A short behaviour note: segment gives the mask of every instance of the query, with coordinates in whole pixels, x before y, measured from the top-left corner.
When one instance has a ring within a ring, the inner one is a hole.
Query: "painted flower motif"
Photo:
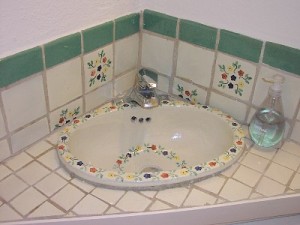
[[[82,161],[78,161],[77,164],[78,166],[82,166],[84,163]]]
[[[122,160],[118,160],[115,162],[119,165],[123,164],[122,163]]]
[[[169,174],[167,173],[162,173],[160,176],[163,178],[168,178],[169,176]]]
[[[245,86],[245,84],[249,84],[252,79],[252,77],[245,73],[245,71],[241,69],[241,63],[240,65],[238,61],[232,63],[232,65],[227,66],[223,65],[219,65],[219,69],[221,73],[221,80],[219,80],[218,87],[232,89],[234,90],[235,94],[242,96]]]
[[[70,122],[75,120],[77,116],[80,112],[80,107],[75,108],[73,111],[71,111],[67,108],[62,110],[60,114],[60,117],[58,122],[55,126],[55,129],[61,127],[66,124]],[[78,121],[79,123],[79,120]]]
[[[96,82],[96,81],[105,82],[107,78],[107,74],[108,70],[111,66],[112,61],[111,60],[107,58],[106,54],[103,49],[102,51],[98,53],[98,58],[95,59],[90,61],[91,62],[87,62],[88,69],[90,69],[90,76],[89,85],[90,87],[97,83]]]
[[[192,91],[186,90],[185,91],[182,85],[181,87],[178,83],[177,87],[177,91],[179,92],[178,96],[185,99],[189,101],[193,104],[195,104],[197,101],[195,97],[198,95],[197,90],[198,89],[190,90]]]
[[[180,175],[184,176],[189,174],[189,171],[187,169],[184,169],[180,170],[179,174],[180,172]]]
[[[210,162],[208,163],[210,167],[212,167],[216,166],[217,163],[215,162]]]
[[[153,144],[151,147],[152,150],[156,150],[157,149],[156,145]]]
[[[242,145],[244,143],[240,140],[235,143],[238,145]]]
[[[147,173],[145,175],[144,173],[144,178],[148,179],[151,178],[151,174]]]
[[[63,145],[59,145],[58,148],[60,150],[64,150],[65,148],[65,146]]]
[[[96,168],[92,167],[91,169],[90,167],[90,172],[93,173],[94,173],[98,170]]]
[[[202,167],[200,166],[196,166],[195,169],[197,171],[201,171],[202,169]]]
[[[110,172],[106,175],[110,178],[112,178],[116,177],[116,174],[112,172]]]
[[[132,180],[134,179],[134,175],[132,174],[128,174],[127,176],[126,174],[126,179],[131,180]]]

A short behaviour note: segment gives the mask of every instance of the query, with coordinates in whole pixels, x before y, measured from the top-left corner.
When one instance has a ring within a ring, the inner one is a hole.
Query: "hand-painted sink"
[[[161,106],[151,109],[144,109],[132,103],[107,104],[75,120],[65,128],[59,138],[57,149],[61,161],[70,172],[85,180],[95,183],[116,188],[146,189],[156,187],[168,186],[184,182],[197,180],[219,172],[233,164],[242,153],[244,146],[244,134],[240,125],[230,116],[216,109],[203,105],[198,104],[194,105],[179,101],[163,100]]]

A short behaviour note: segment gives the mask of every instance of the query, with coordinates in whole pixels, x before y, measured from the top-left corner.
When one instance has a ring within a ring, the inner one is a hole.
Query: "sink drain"
[[[146,167],[141,171],[141,173],[154,172],[158,172],[163,170],[157,167]]]

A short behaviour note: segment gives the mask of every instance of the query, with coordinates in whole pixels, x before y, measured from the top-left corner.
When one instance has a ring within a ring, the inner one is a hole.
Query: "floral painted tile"
[[[76,118],[81,114],[82,114],[82,99],[79,99],[67,105],[62,107],[55,111],[50,114],[50,122],[51,130],[53,130],[61,127],[66,124],[67,124],[72,121]]]
[[[181,79],[176,78],[174,79],[173,90],[173,94],[174,94],[194,104],[199,103],[205,104],[207,93],[203,90],[196,86],[192,84],[181,80]]]
[[[256,72],[256,65],[240,59],[220,53],[219,53],[216,64],[215,69],[215,73],[213,87],[218,90],[228,95],[247,101],[250,97],[253,85]]]
[[[84,55],[84,59],[85,81],[85,91],[86,93],[96,88],[101,86],[111,80],[113,75],[113,49],[112,45],[110,45],[92,52],[88,54]]]

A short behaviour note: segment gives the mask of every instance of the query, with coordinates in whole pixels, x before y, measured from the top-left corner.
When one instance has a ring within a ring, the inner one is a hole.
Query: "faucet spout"
[[[158,74],[153,71],[143,68],[142,67],[137,74],[135,84],[131,92],[129,97],[130,97],[132,101],[134,101],[144,108],[150,108],[157,107],[160,103],[159,97],[158,96],[156,92],[157,82],[158,78]]]

